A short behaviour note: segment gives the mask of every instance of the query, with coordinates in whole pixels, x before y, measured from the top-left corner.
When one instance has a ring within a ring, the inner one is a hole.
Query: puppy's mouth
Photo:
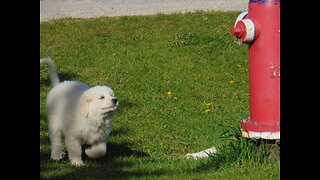
[[[104,108],[102,108],[102,110],[108,112],[116,110],[117,106],[118,105],[114,105]]]

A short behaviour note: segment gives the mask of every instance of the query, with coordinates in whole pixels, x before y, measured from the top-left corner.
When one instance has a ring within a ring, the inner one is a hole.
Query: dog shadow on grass
[[[134,159],[144,159],[149,157],[149,154],[130,148],[133,145],[129,143],[122,143],[108,142],[107,147],[107,154],[103,157],[99,159],[90,159],[83,151],[90,145],[82,145],[82,159],[86,165],[81,167],[76,167],[72,166],[68,158],[68,151],[63,160],[58,161],[54,161],[50,159],[50,150],[49,148],[41,152],[40,153],[40,175],[41,179],[48,179],[52,180],[55,179],[59,180],[68,179],[92,179],[96,180],[109,179],[129,179],[133,177],[142,177],[150,175],[157,176],[165,175],[169,172],[162,170],[155,170],[146,172],[144,171],[139,171],[139,169],[133,170],[127,170],[136,165]],[[121,128],[119,129],[115,129],[112,133],[113,136],[117,136],[129,133],[127,129]],[[53,174],[45,178],[43,174],[49,174]]]
[[[124,170],[134,166],[134,161],[124,160],[123,157],[135,157],[142,158],[150,156],[146,153],[142,152],[128,148],[129,144],[117,143],[108,143],[108,152],[103,158],[94,160],[90,159],[83,153],[82,157],[86,165],[81,167],[72,167],[67,157],[67,152],[64,159],[58,162],[53,162],[50,158],[50,150],[40,153],[40,172],[50,172],[59,171],[62,173],[58,173],[47,178],[41,177],[41,179],[55,179],[59,180],[68,179],[93,179],[97,180],[104,179],[128,179],[132,177],[140,177],[148,175],[158,176],[166,174],[166,172],[162,171],[142,172],[138,170],[132,171],[128,171]],[[83,152],[85,148],[83,145]]]

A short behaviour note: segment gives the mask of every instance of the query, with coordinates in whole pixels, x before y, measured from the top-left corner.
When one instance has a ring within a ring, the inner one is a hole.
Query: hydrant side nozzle
[[[240,22],[239,20],[235,27],[231,29],[231,34],[235,36],[236,36],[239,41],[243,41],[245,38],[247,33],[246,31],[246,27],[243,21],[244,20],[240,20]]]
[[[245,11],[241,13],[237,18],[234,24],[234,29],[233,27],[230,31],[231,35],[236,36],[239,41],[239,42],[243,40],[244,38],[242,37],[246,34],[244,25],[243,23],[239,23],[238,25],[238,22],[246,18],[247,18],[248,14],[248,11]]]
[[[241,28],[237,27],[233,28],[232,28],[230,32],[232,36],[233,35],[239,37],[241,30]]]
[[[254,40],[257,36],[256,35],[256,30],[255,23],[250,19],[244,19],[239,21],[238,21],[235,27],[231,29],[231,34],[237,37],[240,41],[245,42],[250,42]]]

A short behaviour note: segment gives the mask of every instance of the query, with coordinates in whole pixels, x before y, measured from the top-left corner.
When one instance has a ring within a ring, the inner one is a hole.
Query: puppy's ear
[[[89,113],[89,109],[88,106],[91,101],[92,100],[87,97],[82,97],[82,99],[80,101],[80,112],[84,115],[86,116],[84,117],[88,117]]]

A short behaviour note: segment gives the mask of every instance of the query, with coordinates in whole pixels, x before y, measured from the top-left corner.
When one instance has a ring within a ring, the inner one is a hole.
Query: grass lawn
[[[85,166],[77,168],[72,166],[66,157],[62,162],[50,161],[50,145],[48,134],[45,100],[50,89],[47,66],[40,66],[40,175],[42,179],[91,179],[95,180],[106,179],[280,179],[280,161],[261,161],[252,154],[235,156],[228,148],[235,140],[218,138],[226,130],[221,124],[238,129],[240,120],[249,117],[248,60],[248,45],[237,46],[236,39],[229,32],[240,12],[196,12],[183,14],[121,17],[105,17],[90,19],[63,19],[40,23],[40,58],[49,56],[55,61],[61,80],[74,80],[84,82],[90,86],[105,85],[113,88],[120,102],[113,124],[113,131],[108,140],[108,151],[106,156],[98,160],[91,160],[83,154]],[[187,153],[203,150],[214,145],[223,158],[214,157],[198,160],[186,159],[182,157]]]

